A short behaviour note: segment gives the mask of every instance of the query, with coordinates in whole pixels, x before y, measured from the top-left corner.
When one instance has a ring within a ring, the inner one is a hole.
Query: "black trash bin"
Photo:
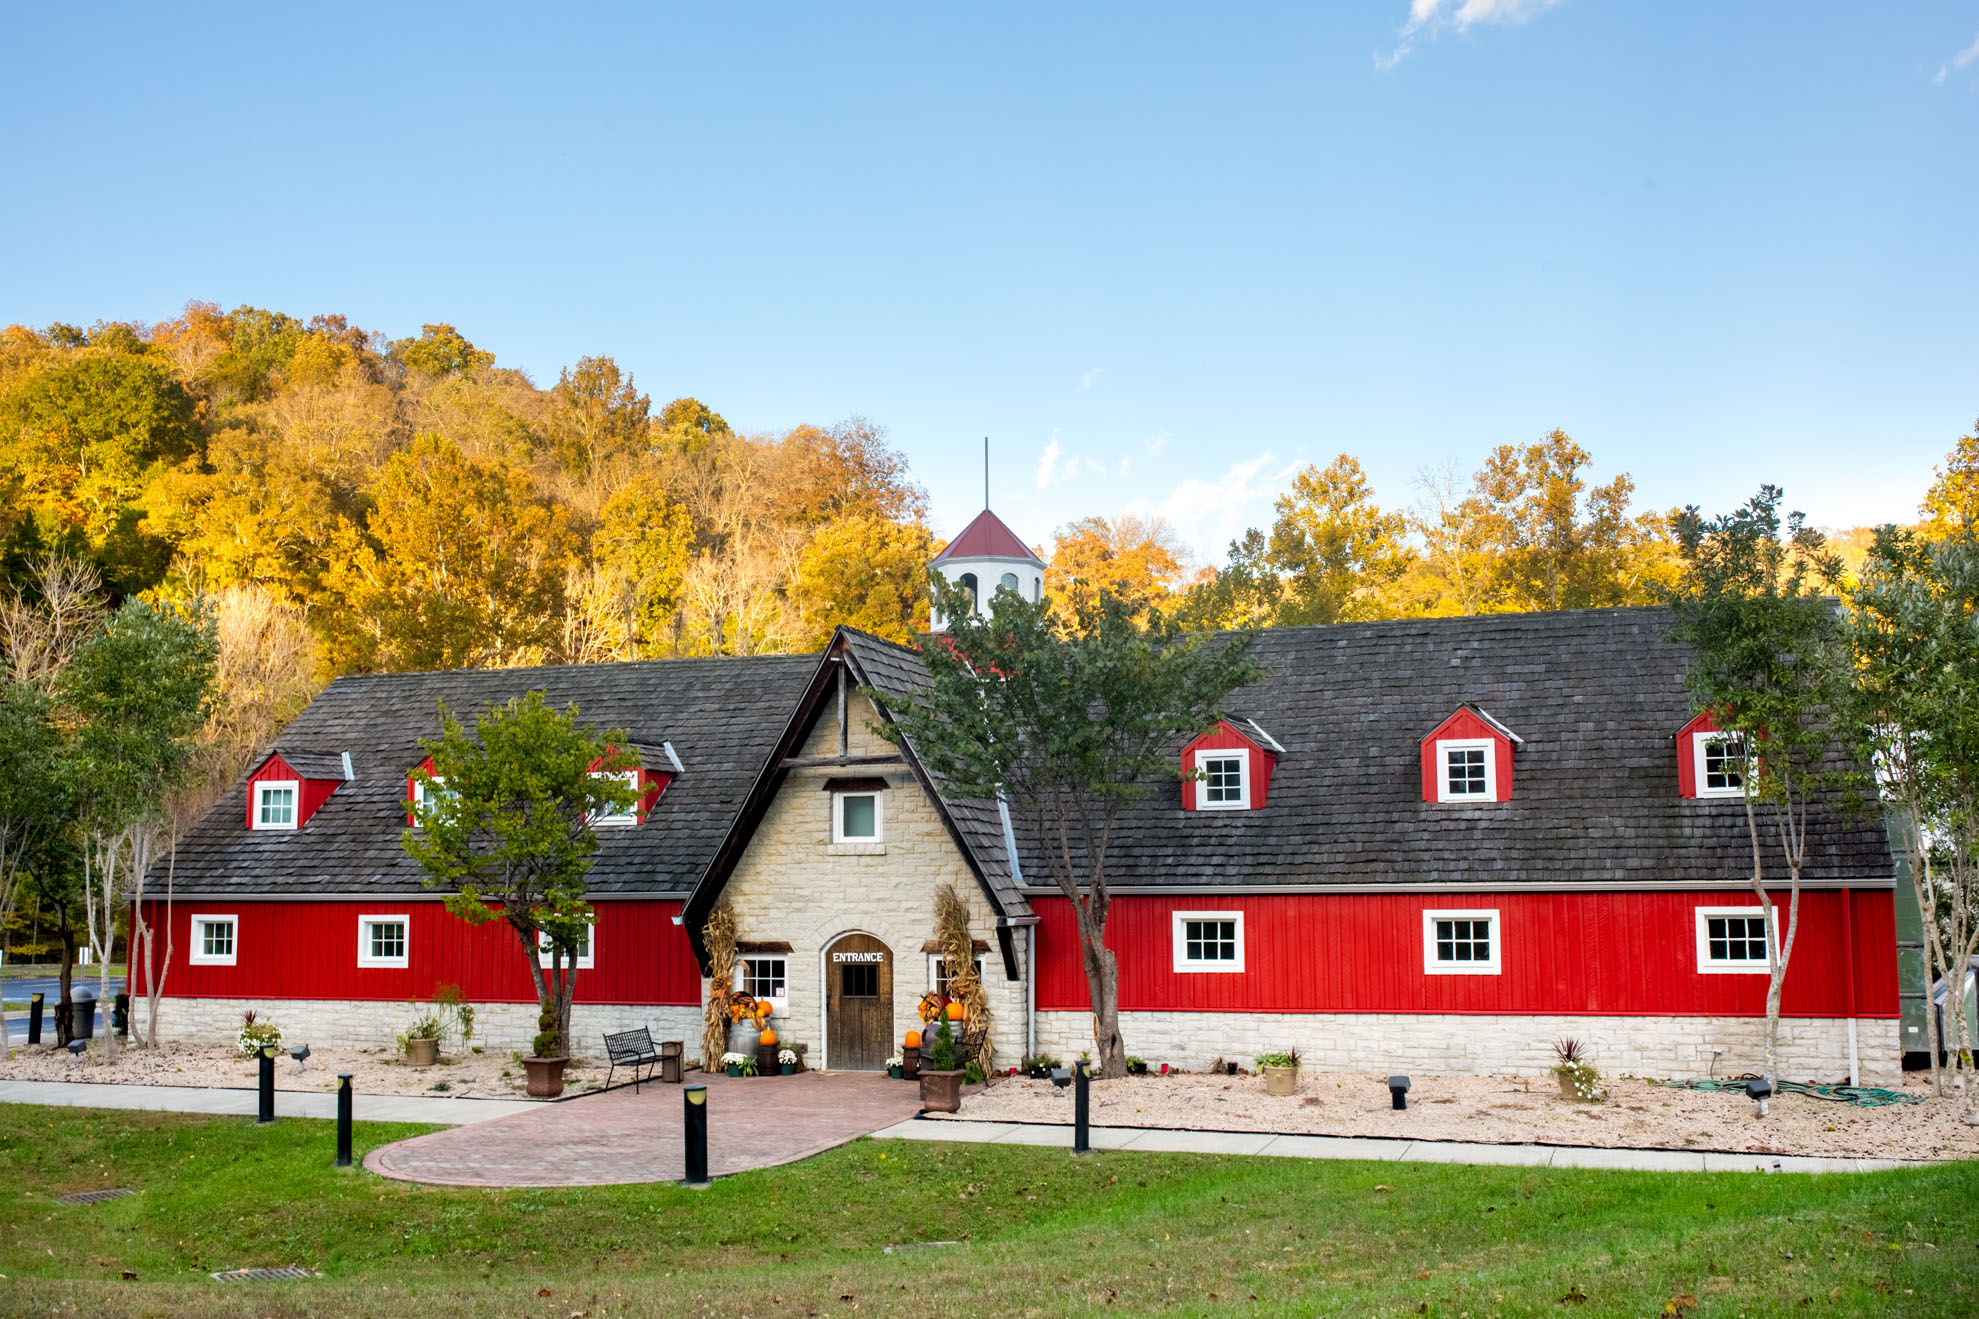
[[[71,1039],[93,1039],[96,1002],[93,996],[85,995],[72,995]]]

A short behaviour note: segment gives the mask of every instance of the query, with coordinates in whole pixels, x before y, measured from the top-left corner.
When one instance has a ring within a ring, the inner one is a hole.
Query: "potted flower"
[[[1283,1051],[1269,1052],[1256,1056],[1256,1067],[1264,1076],[1266,1093],[1275,1096],[1290,1096],[1296,1093],[1301,1058],[1296,1048]]]
[[[758,1037],[755,1059],[758,1074],[769,1074],[780,1065],[778,1055],[778,1038],[775,1032],[766,1026],[761,1031]]]
[[[408,1066],[419,1068],[432,1066],[437,1062],[443,1027],[437,1014],[427,1013],[417,1018],[396,1040]]]
[[[280,1028],[273,1020],[258,1020],[255,1010],[246,1010],[243,1015],[243,1023],[237,1035],[237,1047],[242,1057],[254,1057],[264,1049],[278,1049],[284,1039]]]
[[[787,1048],[778,1051],[776,1060],[779,1075],[786,1076],[793,1075],[796,1071],[798,1056],[795,1051]]]
[[[1125,1060],[1126,1069],[1129,1075],[1144,1076],[1148,1074],[1148,1065],[1143,1058],[1129,1054]]]
[[[896,1052],[887,1059],[887,1069],[890,1079],[903,1079],[904,1053]]]
[[[1063,1065],[1056,1057],[1039,1055],[1026,1059],[1023,1066],[1026,1073],[1031,1079],[1050,1080],[1053,1069]]]
[[[721,1065],[729,1077],[735,1078],[743,1076],[743,1064],[748,1063],[753,1065],[754,1060],[741,1053],[731,1051],[723,1054],[720,1061]]]
[[[1586,1047],[1576,1038],[1568,1037],[1555,1042],[1553,1049],[1558,1060],[1552,1068],[1562,1098],[1569,1101],[1592,1101],[1595,1097],[1600,1074],[1588,1059]]]
[[[964,1071],[957,1056],[957,1044],[950,1018],[944,1017],[940,1023],[930,1055],[930,1066],[921,1069],[919,1078],[923,1111],[957,1112],[960,1105],[960,1092]]]

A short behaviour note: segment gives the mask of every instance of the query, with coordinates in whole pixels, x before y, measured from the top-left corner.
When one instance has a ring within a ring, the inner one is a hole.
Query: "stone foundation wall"
[[[1765,1021],[1749,1017],[1611,1017],[1395,1014],[1257,1014],[1178,1012],[1123,1012],[1120,1023],[1128,1051],[1149,1061],[1198,1070],[1220,1057],[1248,1067],[1259,1052],[1297,1047],[1309,1068],[1341,1072],[1407,1072],[1536,1073],[1553,1066],[1552,1042],[1570,1035],[1588,1045],[1593,1063],[1605,1072],[1661,1077],[1705,1076],[1713,1071],[1720,1077],[1762,1071]],[[1779,1069],[1784,1079],[1833,1082],[1848,1078],[1847,1020],[1785,1018],[1779,1025]],[[1857,1020],[1859,1075],[1865,1085],[1891,1084],[1900,1081],[1900,1045],[1896,1020]],[[1037,1024],[1039,1051],[1069,1060],[1092,1047],[1091,1016],[1085,1012],[1040,1011]]]
[[[279,1024],[288,1042],[335,1047],[390,1048],[415,1015],[411,1004],[387,1000],[320,1000],[167,998],[160,1002],[159,1033],[161,1040],[202,1044],[233,1043],[246,1009]],[[678,1039],[685,1042],[685,1056],[690,1060],[700,1057],[701,1008],[689,1006],[578,1004],[572,1010],[573,1047],[583,1056],[603,1056],[603,1034],[647,1026],[655,1040]],[[537,1030],[537,1006],[526,1003],[475,1004],[475,1044],[493,1052],[529,1051]],[[134,1033],[143,1033],[144,1001],[133,1003]]]

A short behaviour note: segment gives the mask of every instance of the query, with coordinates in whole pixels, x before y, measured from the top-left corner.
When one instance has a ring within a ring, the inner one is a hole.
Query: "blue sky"
[[[1599,477],[1630,470],[1645,505],[1730,507],[1768,479],[1828,526],[1908,517],[1938,460],[1979,411],[1979,4],[1630,4],[1572,0],[1371,0],[1324,6],[706,6],[691,10],[459,6],[212,8],[44,6],[13,12],[0,54],[1,323],[168,318],[189,298],[348,317],[398,336],[443,319],[543,382],[583,353],[613,353],[658,401],[691,392],[752,431],[863,414],[886,426],[933,496],[936,531],[952,534],[981,504],[981,438],[993,439],[993,503],[1029,539],[1085,513],[1162,512],[1209,558],[1246,524],[1263,522],[1291,467],[1345,450],[1362,458],[1384,503],[1408,504],[1418,472],[1563,427],[1595,453]]]

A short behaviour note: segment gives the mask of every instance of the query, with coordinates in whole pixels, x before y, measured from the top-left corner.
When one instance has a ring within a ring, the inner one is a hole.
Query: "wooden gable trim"
[[[860,686],[871,686],[841,625],[820,658],[819,664],[715,853],[683,904],[681,919],[700,969],[705,976],[709,963],[701,932],[744,850],[785,781],[795,751],[814,728],[828,698],[838,697],[840,760],[844,760],[848,734],[845,695],[851,690],[847,675]],[[900,757],[922,788],[1000,923],[1007,915],[982,870],[981,865],[928,774],[905,740],[899,745]],[[1003,938],[1007,975],[1014,980],[1018,975],[1013,944]],[[883,702],[873,701],[881,720],[893,722]]]

